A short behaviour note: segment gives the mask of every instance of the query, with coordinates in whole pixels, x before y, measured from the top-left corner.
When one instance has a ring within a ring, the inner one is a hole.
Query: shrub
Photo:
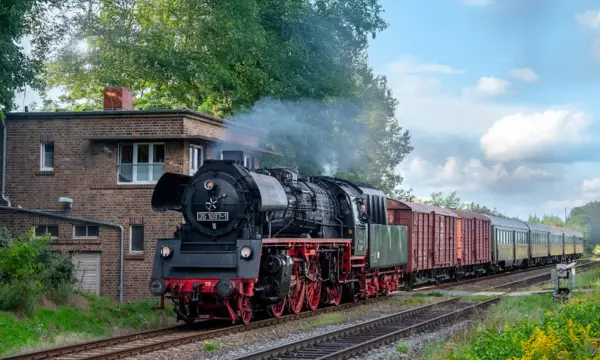
[[[11,233],[5,228],[3,227],[1,228],[0,229],[0,248],[5,248],[9,247],[12,243],[13,241]]]
[[[1,243],[7,247],[0,247],[0,310],[9,311],[17,311],[21,313],[30,313],[34,308],[41,292],[46,293],[54,300],[58,302],[64,302],[72,290],[72,286],[75,282],[75,269],[72,263],[58,252],[53,250],[47,245],[51,237],[35,237],[32,230],[14,240],[10,237],[4,237]],[[7,235],[4,230],[0,236]]]

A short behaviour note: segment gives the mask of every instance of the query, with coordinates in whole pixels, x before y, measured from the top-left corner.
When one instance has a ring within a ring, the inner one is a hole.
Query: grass
[[[19,317],[11,313],[0,313],[0,356],[3,356],[50,347],[67,345],[75,343],[129,332],[156,328],[169,325],[173,322],[173,317],[169,310],[155,311],[150,309],[157,304],[153,301],[148,300],[134,303],[120,304],[108,298],[93,296],[82,294],[89,304],[87,309],[69,306],[59,306],[54,310],[38,307],[30,315]]]
[[[480,295],[465,295],[460,297],[460,300],[464,302],[471,302],[475,303],[476,302],[480,302],[488,300],[489,300],[494,296]]]
[[[212,342],[206,341],[204,343],[203,350],[206,352],[215,351],[220,349],[220,346],[217,344]]]
[[[409,351],[409,347],[405,344],[398,344],[396,348],[398,352],[403,353],[405,353]]]
[[[306,330],[321,326],[333,324],[337,324],[343,322],[348,318],[348,314],[338,313],[329,313],[331,314],[326,314],[307,320],[304,324],[300,326],[301,329]]]
[[[505,359],[514,353],[515,359],[541,359],[562,358],[577,359],[592,358],[586,352],[590,344],[593,349],[600,334],[600,327],[597,320],[600,316],[600,291],[592,292],[574,292],[567,304],[559,304],[554,302],[551,294],[524,296],[503,298],[486,313],[474,322],[476,324],[469,329],[455,334],[452,338],[435,340],[425,345],[422,349],[420,359],[440,360],[445,359]],[[591,324],[591,328],[586,328],[587,324]],[[556,355],[562,351],[562,357]],[[570,355],[564,357],[568,350]]]

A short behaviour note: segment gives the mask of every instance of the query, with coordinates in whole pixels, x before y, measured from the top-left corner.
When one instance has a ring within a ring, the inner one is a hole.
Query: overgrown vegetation
[[[115,331],[148,329],[166,325],[173,319],[169,311],[152,311],[155,301],[146,301],[128,304],[119,304],[112,300],[87,294],[74,293],[73,286],[76,282],[74,264],[59,252],[53,250],[48,246],[49,236],[38,238],[33,236],[33,232],[22,235],[15,239],[4,229],[0,229],[0,356],[38,348],[64,345],[93,338],[113,335]]]
[[[470,329],[449,340],[440,340],[430,344],[424,349],[422,355],[428,359],[463,360],[480,359],[509,359],[514,360],[537,359],[600,359],[599,347],[600,329],[600,297],[598,293],[574,294],[574,297],[564,304],[555,303],[550,295],[541,296],[537,295],[508,298],[504,299],[487,313],[483,320]]]
[[[33,237],[33,230],[14,239],[4,228],[0,234],[0,311],[10,311],[25,315],[29,314],[34,311],[42,293],[46,294],[55,304],[63,304],[70,293],[75,282],[75,266],[65,257],[58,252],[52,250],[47,244],[50,240],[49,235],[42,237]]]

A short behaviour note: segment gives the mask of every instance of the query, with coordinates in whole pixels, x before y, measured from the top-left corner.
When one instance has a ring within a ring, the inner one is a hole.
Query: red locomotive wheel
[[[270,310],[273,315],[275,318],[279,318],[282,316],[286,306],[287,302],[287,298],[285,298],[279,303],[270,305]]]
[[[238,298],[238,311],[240,315],[240,317],[244,325],[248,325],[252,319],[253,311],[251,298],[246,296],[242,296],[241,298]]]
[[[290,287],[292,288],[288,296],[288,306],[291,312],[297,314],[301,312],[303,303],[305,298],[305,285],[304,281],[300,280]]]
[[[322,282],[319,276],[319,265],[314,259],[310,262],[308,274],[306,281],[306,301],[307,305],[310,310],[315,311],[318,307],[320,301],[322,286]]]

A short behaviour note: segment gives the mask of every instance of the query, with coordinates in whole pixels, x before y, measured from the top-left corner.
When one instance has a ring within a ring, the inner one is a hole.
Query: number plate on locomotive
[[[197,212],[197,221],[229,221],[229,213],[227,212]]]

